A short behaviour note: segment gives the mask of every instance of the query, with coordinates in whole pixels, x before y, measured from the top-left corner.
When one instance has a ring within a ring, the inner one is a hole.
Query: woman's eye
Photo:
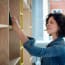
[[[51,21],[46,24],[55,24]]]
[[[50,21],[50,24],[54,24],[54,22],[52,21]]]

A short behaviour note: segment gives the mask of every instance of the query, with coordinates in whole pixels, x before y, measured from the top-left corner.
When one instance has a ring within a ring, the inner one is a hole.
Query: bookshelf
[[[23,15],[24,13],[23,18],[23,32],[28,36],[32,36],[32,15],[30,14],[32,14],[30,6],[31,2],[33,1],[29,0],[23,0]],[[25,48],[23,48],[23,65],[32,65],[31,58],[31,56],[28,52],[28,50],[27,52]],[[30,1],[30,4],[29,3]],[[26,23],[27,23],[27,24],[26,25]],[[26,60],[26,58],[27,58],[27,59]]]
[[[9,32],[9,28],[8,23],[9,25],[8,18],[8,0],[0,0],[0,65],[9,65],[9,34],[8,36]]]
[[[16,33],[13,31],[12,26],[8,27],[10,28],[9,33],[9,60],[10,60],[9,64],[12,65],[20,65],[20,41]],[[18,20],[20,24],[19,16],[20,18],[20,11],[19,7],[20,9],[19,4],[19,0],[9,0],[9,4],[10,12],[11,16],[15,16]]]

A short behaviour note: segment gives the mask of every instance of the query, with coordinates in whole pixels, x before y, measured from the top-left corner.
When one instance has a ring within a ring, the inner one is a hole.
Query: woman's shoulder
[[[51,42],[46,46],[48,47],[53,46],[56,45],[54,46],[59,45],[57,46],[61,45],[65,45],[65,39],[64,41],[63,37],[60,37],[55,40]]]

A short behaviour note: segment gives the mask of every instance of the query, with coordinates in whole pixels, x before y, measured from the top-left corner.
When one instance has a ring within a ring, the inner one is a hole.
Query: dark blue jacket
[[[58,38],[50,43],[51,44],[48,44],[46,48],[41,48],[34,46],[35,40],[34,38],[29,38],[29,40],[28,41],[24,43],[24,47],[31,55],[41,57],[42,58],[41,65],[65,65],[65,43],[63,38],[61,37]]]

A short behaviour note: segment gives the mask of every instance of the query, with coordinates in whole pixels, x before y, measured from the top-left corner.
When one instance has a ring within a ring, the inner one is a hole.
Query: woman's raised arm
[[[12,25],[13,29],[17,34],[21,41],[24,43],[28,40],[28,38],[22,31],[18,21],[15,17],[10,18],[12,19]]]

